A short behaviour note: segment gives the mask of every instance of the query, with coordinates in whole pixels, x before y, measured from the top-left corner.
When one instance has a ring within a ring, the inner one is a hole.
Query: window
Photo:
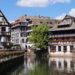
[[[26,19],[26,21],[30,21],[30,19]]]
[[[27,37],[26,42],[28,42],[28,38]]]
[[[64,52],[67,52],[67,46],[62,47],[64,48]]]
[[[26,19],[26,22],[27,20],[29,24],[32,24],[32,20],[30,19]]]
[[[25,37],[26,35],[25,31],[24,33],[23,31],[21,34],[21,37]]]
[[[61,46],[58,46],[58,51],[61,51]]]
[[[24,39],[22,39],[22,43],[24,43]]]
[[[19,39],[16,39],[16,43],[18,44],[19,43]]]
[[[19,33],[15,33],[17,34],[14,36],[19,37]]]
[[[5,27],[2,27],[2,32],[3,32],[7,29]]]
[[[56,46],[50,46],[51,50],[51,52],[56,52]]]
[[[25,31],[25,27],[21,27],[21,31]]]
[[[73,46],[70,46],[70,51],[73,52],[74,48]]]
[[[40,21],[41,24],[44,22]]]

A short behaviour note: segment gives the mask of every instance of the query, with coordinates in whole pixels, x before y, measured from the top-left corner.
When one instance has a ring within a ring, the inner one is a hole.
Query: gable
[[[9,25],[9,23],[4,15],[0,9],[0,27],[2,25],[6,26],[4,25]]]

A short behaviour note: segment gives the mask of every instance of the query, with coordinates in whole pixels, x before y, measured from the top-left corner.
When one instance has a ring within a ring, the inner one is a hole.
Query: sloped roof
[[[9,23],[5,16],[4,15],[0,9],[0,26],[5,25],[3,26],[8,25],[9,25]]]
[[[54,27],[52,26],[58,22],[59,21],[52,19],[48,18],[50,17],[38,16],[28,16],[27,15],[19,17],[16,21],[15,19],[15,22],[11,24],[14,25],[11,27],[14,27],[18,25],[20,25],[21,22],[25,22],[28,18],[29,19],[31,20],[33,25],[39,25],[43,23],[47,23],[48,25],[49,26]]]
[[[66,30],[70,30],[75,29],[75,21],[74,23],[75,18],[75,17],[74,17],[67,15],[66,15],[62,21],[61,19],[61,22],[53,27],[53,28],[50,29],[50,31],[57,31]],[[58,26],[65,26],[66,25],[70,25],[67,27],[62,27],[58,28]],[[71,20],[66,20],[69,19]]]

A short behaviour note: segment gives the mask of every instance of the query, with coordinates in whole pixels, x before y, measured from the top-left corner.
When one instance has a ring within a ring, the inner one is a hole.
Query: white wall
[[[10,27],[6,27],[6,32],[9,32],[10,31]]]
[[[6,37],[1,37],[1,42],[6,42]]]

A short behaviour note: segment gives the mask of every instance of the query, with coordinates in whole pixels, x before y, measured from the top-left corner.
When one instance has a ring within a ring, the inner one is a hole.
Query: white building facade
[[[49,46],[48,49],[50,56],[69,56],[67,57],[71,56],[72,58],[73,54],[74,52],[75,54],[75,17],[74,17],[67,15],[66,15],[62,21],[51,29],[50,28],[49,40],[50,38],[49,42]]]
[[[32,47],[34,44],[30,42],[28,38],[29,38],[29,36],[32,31],[32,27],[35,26],[39,25],[44,22],[47,23],[48,23],[49,20],[48,19],[50,18],[46,17],[32,16],[22,16],[13,23],[12,24],[11,37],[11,42],[14,44],[18,44],[22,47],[20,48],[24,48],[23,49]]]
[[[10,41],[11,33],[11,26],[4,15],[0,9],[0,48],[2,49],[3,47],[3,49],[8,46],[10,45]]]
[[[20,45],[21,47],[21,49],[26,49],[26,42],[27,36],[26,38],[26,33],[27,29],[26,31],[27,26],[27,22],[17,22],[17,25],[16,23],[12,26],[11,35],[11,42],[15,45]]]

